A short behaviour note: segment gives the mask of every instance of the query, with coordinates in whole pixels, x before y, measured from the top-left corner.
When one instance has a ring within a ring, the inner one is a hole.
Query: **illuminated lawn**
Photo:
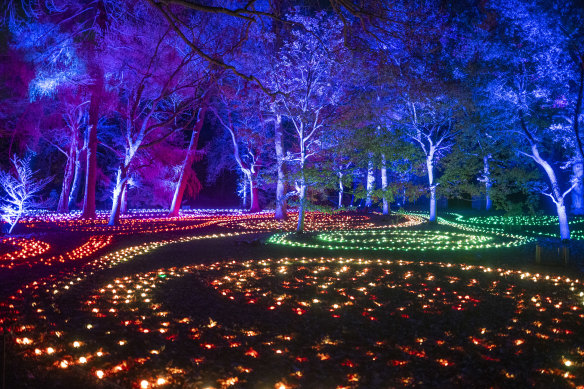
[[[15,377],[28,377],[20,387],[42,387],[207,388],[330,388],[427,386],[574,387],[584,385],[584,285],[579,278],[516,270],[509,266],[490,266],[473,260],[473,250],[513,250],[532,241],[527,235],[471,231],[472,225],[423,229],[416,216],[396,217],[392,221],[361,215],[311,215],[313,232],[299,236],[288,233],[265,233],[289,229],[263,215],[206,215],[192,224],[213,223],[188,234],[156,239],[152,232],[146,242],[88,260],[63,262],[59,271],[25,285],[2,305],[2,323],[11,329],[9,368],[16,368]],[[47,251],[29,258],[37,266],[44,266],[37,259],[52,253]],[[318,227],[328,223],[336,226],[337,232]],[[406,253],[417,260],[399,260]],[[188,227],[188,222],[177,222],[177,227]],[[24,249],[14,244],[15,253]]]

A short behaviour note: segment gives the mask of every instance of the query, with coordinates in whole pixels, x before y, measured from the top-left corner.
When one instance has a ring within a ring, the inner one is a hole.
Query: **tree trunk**
[[[374,189],[375,180],[374,171],[373,156],[370,152],[369,157],[367,174],[366,189],[366,198],[365,207],[369,209],[372,205],[372,192]]]
[[[557,212],[559,218],[560,232],[560,236],[562,240],[570,240],[570,231],[564,202],[564,198],[569,191],[562,194],[554,169],[549,163],[540,156],[537,144],[531,144],[532,153],[532,157],[545,171],[548,177],[552,191],[549,195],[552,199],[556,206]]]
[[[341,209],[342,207],[342,199],[344,191],[343,180],[342,182],[343,177],[343,173],[341,172],[338,173],[339,179],[339,184],[338,203],[338,209]]]
[[[559,218],[560,234],[561,240],[570,240],[570,232],[567,214],[563,199],[562,198],[560,202],[556,203],[557,213]]]
[[[11,224],[10,222],[10,227],[8,231],[8,234],[11,234],[14,228],[17,224],[22,215],[23,211],[23,208],[21,203],[19,206],[19,210],[13,222]]]
[[[434,184],[433,159],[432,155],[429,155],[426,159],[428,177],[430,193],[430,213],[429,222],[436,222],[436,185]]]
[[[259,194],[257,184],[257,171],[256,173],[252,173],[249,178],[250,184],[250,205],[249,212],[259,212],[261,209],[259,205]]]
[[[122,214],[126,214],[128,210],[127,196],[128,188],[128,184],[124,185],[121,197],[120,212]]]
[[[382,162],[381,171],[381,180],[383,195],[383,209],[382,211],[383,215],[387,215],[390,213],[388,196],[387,189],[388,183],[387,174],[386,159],[384,154],[382,154],[381,157],[381,164]]]
[[[297,232],[303,232],[304,228],[304,223],[306,196],[306,188],[305,165],[306,157],[304,139],[304,134],[301,130],[300,135],[301,142],[300,159],[300,175],[301,173],[300,182],[299,204],[298,215]]]
[[[177,183],[171,204],[170,210],[168,216],[177,217],[179,213],[186,185],[186,176],[185,172],[190,169],[194,159],[196,150],[198,146],[198,142],[207,109],[206,101],[199,111],[197,121],[193,130],[190,141]]]
[[[100,106],[103,94],[104,85],[103,72],[99,70],[95,72],[95,82],[91,90],[92,93],[89,110],[88,136],[85,189],[84,194],[83,210],[82,217],[92,219],[96,217],[96,195],[97,165],[97,129],[100,116]]]
[[[243,187],[242,204],[241,208],[243,209],[247,209],[247,200],[248,186],[248,182],[247,175],[244,174],[243,183]]]
[[[83,169],[84,152],[85,148],[76,152],[75,168],[73,181],[71,189],[68,200],[68,209],[71,210],[77,208],[77,200],[82,181]]]
[[[584,215],[584,161],[578,159],[573,166],[573,177],[576,181],[576,185],[571,193],[572,201],[571,213],[575,215]]]
[[[299,204],[298,215],[297,232],[303,232],[304,228],[305,207],[306,187],[304,175],[304,172],[302,172],[302,176],[300,186],[299,200],[300,200]]]
[[[281,115],[276,115],[275,130],[275,146],[277,162],[277,176],[276,199],[275,219],[280,220],[285,220],[287,217],[287,206],[285,181],[284,162],[283,135],[283,129],[281,123]]]
[[[492,203],[490,194],[492,185],[489,160],[490,156],[491,155],[487,155],[483,157],[484,167],[483,177],[485,185],[485,207],[486,211],[490,211],[492,208]]]
[[[62,186],[62,190],[61,191],[57,208],[57,212],[61,213],[65,213],[69,212],[69,200],[72,184],[74,179],[75,171],[76,160],[77,146],[73,141],[70,146],[67,158]]]
[[[121,166],[118,169],[116,183],[113,193],[112,198],[112,206],[109,220],[108,225],[113,226],[118,225],[119,221],[121,202],[122,193],[126,184],[127,180],[127,170],[126,166]]]
[[[431,222],[435,222],[436,220],[436,187],[437,186],[433,185],[430,188],[430,214],[429,221]]]

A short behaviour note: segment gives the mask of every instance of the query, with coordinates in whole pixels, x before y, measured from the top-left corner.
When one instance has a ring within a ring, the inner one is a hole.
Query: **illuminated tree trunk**
[[[298,219],[297,228],[297,232],[303,232],[304,228],[305,214],[306,183],[304,173],[303,171],[300,181],[299,196],[300,203],[299,201]]]
[[[57,212],[62,213],[69,212],[69,198],[75,173],[75,167],[77,160],[77,143],[73,138],[68,152],[61,192],[60,195],[57,208]]]
[[[89,110],[88,141],[87,154],[84,197],[82,217],[92,219],[96,217],[96,199],[97,161],[97,134],[100,111],[100,105],[103,95],[104,86],[103,73],[101,70],[97,70],[95,73],[95,82],[92,88],[92,92]]]
[[[242,208],[245,209],[246,209],[247,205],[248,181],[247,175],[244,174],[243,190],[242,201]]]
[[[198,146],[198,142],[207,110],[206,100],[205,103],[199,110],[196,124],[191,135],[191,138],[181,170],[179,178],[176,186],[168,216],[177,217],[179,213],[186,185],[186,171],[191,168],[194,160],[196,150]]]
[[[301,173],[299,189],[299,206],[298,215],[297,232],[303,232],[304,228],[305,207],[306,203],[306,183],[305,170],[306,154],[304,136],[304,127],[301,123],[300,136],[300,173]]]
[[[489,158],[490,160],[491,155],[485,155],[483,158],[484,166],[483,171],[483,175],[480,181],[484,182],[485,186],[485,207],[486,211],[490,211],[492,208],[491,192],[492,184],[491,176]]]
[[[76,154],[75,166],[74,177],[71,190],[69,194],[68,203],[68,209],[71,210],[76,208],[77,204],[76,204],[78,196],[82,181],[83,171],[83,163],[85,155],[85,147]]]
[[[342,207],[342,199],[344,191],[343,178],[343,174],[342,172],[338,172],[339,180],[339,184],[338,203],[338,209],[341,209]]]
[[[431,153],[427,156],[426,161],[430,194],[430,213],[429,222],[436,222],[436,185],[434,182],[434,170],[433,172],[434,166],[433,157],[434,153],[432,149]]]
[[[374,190],[375,180],[374,171],[373,156],[370,152],[369,157],[367,174],[366,187],[366,200],[365,204],[366,208],[371,208],[372,204],[372,191]]]
[[[120,213],[122,214],[126,214],[128,210],[127,194],[128,192],[128,184],[124,185],[121,197]]]
[[[540,156],[537,144],[533,143],[531,147],[532,152],[530,156],[535,162],[541,166],[546,173],[551,187],[551,193],[544,193],[549,197],[550,197],[555,204],[559,220],[560,232],[560,236],[562,240],[570,240],[570,232],[564,199],[567,194],[576,186],[574,185],[563,193],[562,193],[553,167],[545,160]]]
[[[557,213],[559,218],[560,230],[560,236],[562,240],[570,240],[570,233],[568,219],[565,205],[563,200],[563,198],[561,202],[556,203]]]
[[[287,211],[286,188],[285,182],[284,161],[283,132],[282,123],[281,124],[282,119],[281,115],[276,115],[275,130],[275,145],[277,168],[276,204],[275,217],[278,220],[285,220],[287,217]]]
[[[388,196],[387,189],[388,183],[387,174],[386,159],[384,154],[381,154],[381,182],[383,194],[383,209],[382,211],[383,215],[387,215],[390,213]]]
[[[108,225],[113,226],[119,224],[119,220],[121,204],[122,194],[126,185],[128,178],[127,174],[128,170],[128,165],[124,164],[118,168],[116,182],[113,193],[112,198],[112,206],[109,220]]]
[[[573,177],[575,182],[575,186],[571,194],[572,200],[572,205],[571,210],[572,214],[577,215],[584,215],[584,161],[578,159],[573,166]]]
[[[250,200],[251,204],[249,210],[251,212],[259,212],[261,209],[259,203],[259,193],[257,185],[257,177],[258,173],[256,172],[252,172],[249,179],[250,181]]]

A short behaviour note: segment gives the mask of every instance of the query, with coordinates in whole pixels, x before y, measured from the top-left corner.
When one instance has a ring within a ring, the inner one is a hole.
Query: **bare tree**
[[[14,175],[7,171],[0,171],[0,187],[4,190],[5,195],[2,199],[2,204],[0,208],[2,220],[9,223],[10,227],[8,233],[11,233],[18,221],[27,211],[49,205],[48,201],[40,201],[40,192],[52,181],[53,177],[48,177],[41,179],[35,177],[37,172],[32,170],[30,166],[33,155],[29,155],[22,159],[14,156],[11,160],[14,170]]]
[[[422,151],[424,155],[430,195],[430,222],[436,222],[436,189],[437,185],[435,175],[435,169],[437,161],[449,151],[453,144],[453,139],[456,134],[453,128],[452,120],[447,114],[446,118],[439,118],[436,112],[432,109],[427,110],[427,117],[420,117],[416,103],[408,102],[408,109],[411,121],[411,125],[408,128],[408,135],[412,141],[418,145]]]

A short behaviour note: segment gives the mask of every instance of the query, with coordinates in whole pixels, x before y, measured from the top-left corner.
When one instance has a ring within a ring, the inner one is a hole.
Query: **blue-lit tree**
[[[297,14],[289,16],[291,20],[302,24],[308,30],[300,29],[292,31],[292,36],[284,44],[280,52],[280,61],[276,64],[275,85],[283,94],[277,96],[278,102],[293,126],[297,146],[290,158],[294,163],[297,174],[295,181],[299,205],[299,214],[297,231],[304,231],[304,213],[306,209],[306,194],[309,183],[306,174],[306,168],[311,158],[321,150],[321,133],[334,117],[334,112],[342,93],[342,81],[336,77],[342,70],[341,63],[337,61],[343,57],[343,49],[340,23],[322,12],[313,17],[302,16]]]
[[[2,219],[10,225],[8,233],[11,233],[21,217],[31,210],[48,206],[50,202],[40,200],[40,192],[52,181],[52,177],[38,178],[38,172],[32,170],[31,165],[32,159],[32,155],[30,154],[22,159],[14,156],[11,161],[14,173],[7,171],[0,171],[0,186],[5,194],[1,200],[0,210]]]
[[[574,3],[549,1],[541,3],[505,2],[494,2],[492,6],[499,16],[498,32],[501,40],[485,43],[486,59],[494,65],[494,78],[489,88],[493,104],[501,104],[508,119],[507,134],[515,137],[517,153],[526,157],[540,167],[547,179],[547,185],[541,185],[541,193],[549,197],[554,203],[559,220],[561,239],[566,240],[570,238],[565,197],[578,186],[577,179],[565,184],[568,173],[562,170],[581,159],[582,153],[579,129],[582,82],[580,69],[581,57],[570,46],[572,40],[566,37],[560,11],[570,10],[581,16],[581,11]],[[566,35],[579,34],[580,25]],[[569,101],[566,96],[572,97]]]

